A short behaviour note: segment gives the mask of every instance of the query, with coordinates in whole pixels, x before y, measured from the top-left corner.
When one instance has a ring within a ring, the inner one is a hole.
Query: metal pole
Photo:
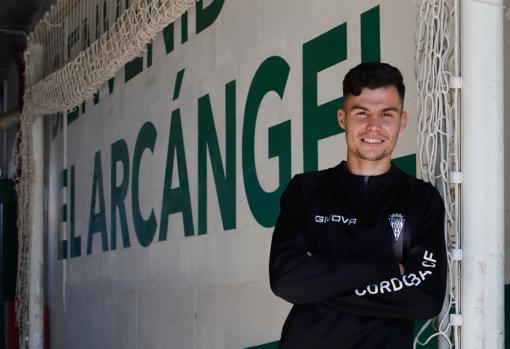
[[[16,35],[23,36],[26,38],[28,35],[27,33],[21,30],[9,29],[4,28],[0,28],[0,32],[6,34]]]
[[[2,112],[6,112],[8,109],[7,102],[8,104],[8,83],[6,78],[4,81],[3,79],[3,108]]]
[[[43,117],[39,116],[35,121],[33,125],[32,140],[34,170],[33,177],[33,196],[32,227],[29,251],[30,255],[29,290],[29,349],[42,349],[44,344],[44,325],[43,321],[44,317],[43,268],[44,263],[43,240],[43,230],[44,220],[43,218],[44,206],[44,130]]]
[[[462,204],[461,209],[463,233],[462,244],[463,253],[462,280],[462,305],[463,323],[461,339],[463,349],[480,349],[484,348],[499,349],[504,348],[504,212],[503,199],[504,189],[503,128],[503,0],[463,0],[462,5],[462,76],[463,80],[462,95],[462,161],[463,183],[461,190]]]
[[[8,98],[7,93],[8,95],[8,88],[7,79],[3,80],[3,106],[2,115],[7,111],[8,105],[7,107]],[[3,140],[3,159],[8,159],[7,152],[7,146],[6,142],[7,138],[5,132],[2,136]],[[5,166],[6,172],[4,175],[2,172],[2,168],[1,163],[0,168],[0,177],[2,177],[2,175],[6,177],[9,175],[8,172],[8,166]],[[2,124],[2,119],[6,117],[0,117],[0,129]],[[7,160],[3,160],[6,161],[7,163]]]

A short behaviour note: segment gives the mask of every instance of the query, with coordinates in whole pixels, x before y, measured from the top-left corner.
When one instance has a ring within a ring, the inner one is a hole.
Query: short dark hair
[[[345,99],[348,96],[359,96],[364,88],[372,89],[389,86],[395,86],[403,104],[405,93],[405,87],[403,82],[403,78],[401,72],[397,68],[386,63],[374,62],[366,62],[358,65],[351,69],[345,76],[343,83],[343,94]]]

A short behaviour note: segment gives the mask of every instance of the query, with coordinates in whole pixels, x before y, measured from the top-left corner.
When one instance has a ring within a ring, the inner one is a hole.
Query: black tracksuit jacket
[[[404,173],[392,164],[391,169],[383,175],[366,177],[350,174],[344,162],[333,168],[297,175],[292,179],[281,198],[281,210],[273,235],[270,256],[270,283],[274,294],[294,304],[283,327],[280,348],[293,349],[411,349],[413,339],[413,320],[433,318],[441,311],[446,285],[446,256],[444,230],[444,207],[440,195],[431,185]],[[398,262],[405,266],[404,276],[400,272]]]

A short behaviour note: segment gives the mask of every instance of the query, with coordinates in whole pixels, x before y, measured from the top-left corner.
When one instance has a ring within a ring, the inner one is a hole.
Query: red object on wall
[[[15,302],[11,301],[9,302],[5,302],[5,307],[7,312],[6,339],[7,349],[19,349],[19,330],[16,324]],[[44,349],[50,349],[49,323],[49,311],[47,305],[44,308]]]
[[[17,325],[16,327],[15,304],[12,300],[8,302],[5,302],[7,311],[7,329],[6,333],[7,339],[7,349],[19,349],[19,333]]]
[[[47,306],[45,306],[44,309],[44,348],[46,349],[50,349],[50,345],[49,326],[49,311]]]

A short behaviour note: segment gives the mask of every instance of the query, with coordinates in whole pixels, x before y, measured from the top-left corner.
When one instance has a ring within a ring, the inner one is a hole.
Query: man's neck
[[[391,159],[389,158],[376,161],[353,159],[348,156],[346,164],[346,168],[353,174],[363,176],[372,176],[381,175],[387,172],[391,167]]]

